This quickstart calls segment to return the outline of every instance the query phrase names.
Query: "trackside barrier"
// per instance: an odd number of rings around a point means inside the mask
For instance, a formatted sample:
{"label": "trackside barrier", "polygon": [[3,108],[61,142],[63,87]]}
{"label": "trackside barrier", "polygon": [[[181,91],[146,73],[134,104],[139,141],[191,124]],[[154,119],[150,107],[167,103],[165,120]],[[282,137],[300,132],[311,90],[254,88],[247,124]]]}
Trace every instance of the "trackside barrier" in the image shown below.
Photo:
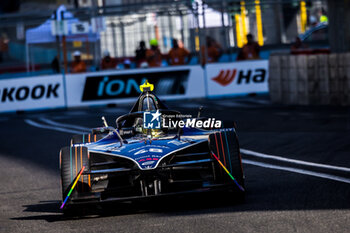
{"label": "trackside barrier", "polygon": [[101,105],[113,103],[121,103],[134,101],[136,97],[140,95],[139,87],[146,79],[151,83],[155,85],[155,93],[163,99],[177,99],[200,98],[205,97],[205,90],[203,78],[203,69],[199,66],[187,66],[169,67],[142,69],[115,71],[107,71],[91,73],[75,74],[66,75],[67,106],[71,107],[97,105]]}
{"label": "trackside barrier", "polygon": [[206,67],[206,73],[205,77],[207,88],[207,97],[215,97],[246,94],[253,93],[268,93],[268,60],[255,60],[253,61],[244,61],[228,63],[224,63],[208,64]]}
{"label": "trackside barrier", "polygon": [[343,53],[339,54],[298,55],[274,55],[270,57],[269,69],[270,69],[269,87],[271,100],[276,103],[304,105],[350,105],[350,53]]}
{"label": "trackside barrier", "polygon": [[30,77],[20,78],[14,79],[0,80],[0,112],[8,112],[20,110],[33,110],[55,108],[60,108],[65,107],[64,96],[64,88],[62,75],[48,75],[50,76]]}
{"label": "trackside barrier", "polygon": [[147,79],[151,83],[155,84],[155,92],[160,97],[167,100],[200,98],[230,95],[240,95],[252,93],[263,93],[267,92],[268,62],[265,60],[253,61],[228,63],[210,64],[204,69],[198,65],[125,70],[112,70],[96,72],[75,74],[42,76],[36,77],[29,77],[14,79],[0,80],[0,112],[8,112],[22,110],[34,110],[41,109],[103,105],[133,102],[140,93],[139,86]]}

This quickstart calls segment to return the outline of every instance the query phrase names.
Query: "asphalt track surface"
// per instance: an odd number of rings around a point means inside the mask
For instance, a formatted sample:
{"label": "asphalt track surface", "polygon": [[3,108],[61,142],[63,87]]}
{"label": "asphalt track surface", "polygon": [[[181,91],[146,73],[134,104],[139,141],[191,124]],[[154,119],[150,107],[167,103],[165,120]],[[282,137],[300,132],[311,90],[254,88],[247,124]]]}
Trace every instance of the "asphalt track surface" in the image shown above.
{"label": "asphalt track surface", "polygon": [[61,147],[68,145],[71,135],[91,127],[101,126],[100,116],[104,115],[111,126],[116,117],[129,111],[132,105],[125,105],[108,108],[96,108],[0,115],[0,232],[237,232],[350,232],[350,109],[345,107],[289,107],[270,104],[266,97],[245,97],[247,98],[216,100],[195,100],[167,102],[169,106],[184,113],[195,115],[199,106],[204,105],[203,115],[215,117],[224,121],[225,126],[232,126],[236,120],[243,154],[247,193],[245,203],[236,202],[235,196],[223,197],[219,195],[197,195],[136,204],[112,205],[93,211],[86,216],[73,218],[63,216],[59,209],[61,199],[58,163],[58,152]]}

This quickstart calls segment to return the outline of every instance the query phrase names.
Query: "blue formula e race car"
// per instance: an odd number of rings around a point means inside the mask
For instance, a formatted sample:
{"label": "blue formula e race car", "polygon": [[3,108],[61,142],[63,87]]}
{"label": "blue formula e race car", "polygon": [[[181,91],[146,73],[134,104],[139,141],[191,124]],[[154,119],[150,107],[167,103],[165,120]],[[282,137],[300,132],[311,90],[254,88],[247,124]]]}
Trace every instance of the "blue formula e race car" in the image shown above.
{"label": "blue formula e race car", "polygon": [[177,111],[168,109],[157,97],[153,92],[153,85],[147,82],[139,87],[142,93],[129,113],[116,118],[116,128],[109,126],[103,117],[104,127],[94,128],[90,134],[76,135],[71,139],[71,145],[60,150],[61,181],[63,202],[61,208],[67,213],[79,204],[96,203],[103,203],[111,201],[118,201],[122,202],[163,196],[178,195],[197,192],[218,191],[233,191],[244,197],[244,178],[238,139],[234,128],[223,129],[220,122],[214,119],[200,117],[200,113],[194,118],[182,115]]}

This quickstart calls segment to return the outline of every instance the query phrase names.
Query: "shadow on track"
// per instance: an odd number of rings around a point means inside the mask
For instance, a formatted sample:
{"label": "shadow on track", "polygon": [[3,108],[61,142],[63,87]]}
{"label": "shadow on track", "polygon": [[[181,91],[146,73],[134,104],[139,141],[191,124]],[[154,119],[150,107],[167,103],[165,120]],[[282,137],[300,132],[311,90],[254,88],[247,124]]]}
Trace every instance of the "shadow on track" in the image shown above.
{"label": "shadow on track", "polygon": [[280,171],[276,171],[268,174],[266,169],[247,166],[246,172],[251,175],[247,177],[246,182],[247,191],[245,201],[240,200],[239,198],[231,193],[205,193],[174,197],[135,202],[131,203],[110,203],[102,205],[95,205],[81,206],[78,212],[75,216],[68,216],[64,215],[59,208],[61,203],[57,200],[26,205],[24,212],[29,212],[38,215],[12,218],[12,220],[44,220],[48,222],[52,222],[81,219],[138,214],[147,213],[158,216],[194,215],[223,213],[234,212],[299,210],[350,209],[350,185],[344,183],[312,177],[295,174],[291,174]]}
{"label": "shadow on track", "polygon": [[241,205],[244,201],[240,196],[224,193],[212,193],[208,194],[195,194],[170,198],[158,198],[148,202],[142,201],[123,203],[113,203],[94,205],[87,205],[81,206],[70,214],[65,214],[59,209],[61,202],[56,200],[42,202],[35,204],[22,206],[26,208],[23,212],[38,213],[38,215],[11,218],[11,220],[44,220],[48,222],[55,222],[71,220],[86,219],[137,214],[146,213],[157,214],[174,215],[185,212],[197,212],[201,213],[212,212],[221,212],[223,208],[227,209],[228,208],[233,211]]}

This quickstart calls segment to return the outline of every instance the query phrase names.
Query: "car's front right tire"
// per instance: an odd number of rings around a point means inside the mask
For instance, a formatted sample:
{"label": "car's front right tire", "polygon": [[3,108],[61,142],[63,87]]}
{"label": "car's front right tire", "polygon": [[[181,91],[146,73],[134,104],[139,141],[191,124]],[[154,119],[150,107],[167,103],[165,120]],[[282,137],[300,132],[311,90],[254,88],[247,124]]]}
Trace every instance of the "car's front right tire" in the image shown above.
{"label": "car's front right tire", "polygon": [[[87,147],[77,146],[71,147],[65,147],[60,150],[60,162],[61,178],[62,200],[63,202],[66,197],[79,173],[84,166],[87,171],[89,168],[89,156]],[[80,193],[89,192],[91,186],[90,175],[81,175],[71,195],[71,197],[77,196]]]}

